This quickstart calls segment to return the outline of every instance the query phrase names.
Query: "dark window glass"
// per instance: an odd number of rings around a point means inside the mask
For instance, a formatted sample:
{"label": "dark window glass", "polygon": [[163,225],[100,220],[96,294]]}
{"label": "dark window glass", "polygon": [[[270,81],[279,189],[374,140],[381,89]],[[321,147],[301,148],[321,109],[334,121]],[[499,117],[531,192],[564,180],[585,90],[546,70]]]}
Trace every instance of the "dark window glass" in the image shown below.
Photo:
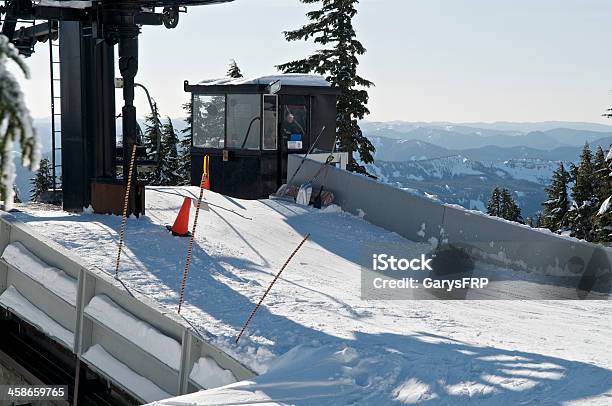
{"label": "dark window glass", "polygon": [[227,99],[227,148],[260,149],[261,123],[261,94],[228,94]]}

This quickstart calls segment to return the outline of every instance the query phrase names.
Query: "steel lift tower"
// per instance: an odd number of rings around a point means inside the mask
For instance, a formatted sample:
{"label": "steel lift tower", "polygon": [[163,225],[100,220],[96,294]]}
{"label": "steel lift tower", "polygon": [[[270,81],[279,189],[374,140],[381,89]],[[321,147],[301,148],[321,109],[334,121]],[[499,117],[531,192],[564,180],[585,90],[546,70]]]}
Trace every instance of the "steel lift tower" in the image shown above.
{"label": "steel lift tower", "polygon": [[[101,211],[114,212],[120,206],[126,183],[132,147],[137,143],[136,109],[134,105],[134,85],[138,67],[138,39],[142,25],[163,25],[167,28],[176,28],[180,12],[185,12],[187,6],[204,5],[229,2],[234,0],[100,0],[96,1],[68,0],[9,0],[0,3],[0,32],[8,38],[24,56],[31,56],[37,42],[59,39],[60,61],[52,62],[51,71],[53,76],[53,63],[61,64],[59,77],[61,96],[55,96],[61,103],[61,137],[63,208],[69,211],[79,211],[93,203],[102,207]],[[115,72],[114,45],[118,45],[119,69],[123,82],[122,126],[123,130],[123,179],[117,179],[115,112]],[[130,194],[128,214],[140,215],[144,212],[144,187],[133,187]]]}

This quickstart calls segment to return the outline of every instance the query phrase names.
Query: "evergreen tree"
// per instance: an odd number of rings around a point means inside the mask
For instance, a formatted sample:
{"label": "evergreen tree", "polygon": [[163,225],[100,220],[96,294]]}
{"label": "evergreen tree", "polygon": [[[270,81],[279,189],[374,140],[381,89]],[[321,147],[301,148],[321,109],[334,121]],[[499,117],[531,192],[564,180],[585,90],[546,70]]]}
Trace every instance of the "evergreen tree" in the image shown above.
{"label": "evergreen tree", "polygon": [[191,158],[192,136],[192,102],[190,101],[181,106],[187,115],[184,120],[187,125],[182,131],[181,129],[182,137],[179,144],[179,157],[178,162],[179,184],[184,185],[191,185]]}
{"label": "evergreen tree", "polygon": [[551,185],[545,189],[548,196],[548,200],[542,204],[544,209],[542,216],[542,226],[547,228],[555,232],[559,232],[567,229],[568,225],[568,218],[567,214],[569,210],[568,184],[570,180],[571,176],[565,169],[563,163],[560,163],[558,169],[553,173]]}
{"label": "evergreen tree", "polygon": [[589,241],[593,241],[593,228],[592,219],[597,209],[596,206],[597,199],[596,190],[596,181],[592,153],[588,144],[586,143],[581,154],[580,164],[577,166],[572,166],[572,170],[574,179],[574,185],[572,189],[572,197],[573,201],[568,214],[569,218],[569,224],[572,236]]}
{"label": "evergreen tree", "polygon": [[145,117],[144,145],[146,146],[147,158],[152,160],[157,158],[160,152],[162,152],[157,149],[160,148],[162,136],[162,126],[159,113],[155,102],[153,102],[153,111]]}
{"label": "evergreen tree", "polygon": [[[306,13],[310,22],[301,28],[283,33],[288,41],[307,40],[312,39],[314,43],[323,46],[316,53],[304,59],[282,64],[277,67],[285,73],[315,73],[327,76],[327,80],[335,87],[341,90],[337,105],[337,130],[336,139],[341,151],[349,152],[348,170],[367,174],[364,164],[372,163],[375,148],[362,132],[357,122],[370,112],[367,107],[369,98],[367,89],[374,84],[357,74],[358,56],[364,55],[367,49],[357,40],[352,21],[357,13],[356,6],[360,0],[300,0],[304,3],[309,4],[322,3],[319,9]],[[354,152],[359,152],[360,163],[353,157]]]}
{"label": "evergreen tree", "polygon": [[501,194],[499,188],[495,187],[493,190],[490,198],[487,205],[487,215],[499,217],[501,216]]}
{"label": "evergreen tree", "polygon": [[2,175],[0,179],[0,198],[4,201],[5,209],[10,209],[13,202],[13,186],[16,176],[12,142],[19,143],[22,155],[22,164],[30,170],[37,171],[40,158],[40,145],[32,126],[32,120],[18,82],[12,73],[8,70],[6,62],[10,60],[16,64],[18,69],[23,73],[25,77],[29,79],[29,71],[23,59],[18,53],[17,49],[10,43],[6,37],[0,34],[0,166]]}
{"label": "evergreen tree", "polygon": [[42,193],[49,190],[53,188],[53,183],[51,167],[51,163],[47,158],[43,158],[40,162],[39,167],[35,175],[31,180],[31,201],[37,201]]}
{"label": "evergreen tree", "polygon": [[173,186],[179,184],[180,180],[178,154],[178,148],[179,140],[172,122],[168,116],[166,123],[162,125],[161,144],[161,149],[158,162],[156,168],[152,173],[149,180],[152,185]]}
{"label": "evergreen tree", "polygon": [[612,193],[612,189],[610,183],[610,169],[606,160],[606,156],[601,146],[598,146],[595,155],[593,163],[594,167],[595,181],[595,190],[597,198],[597,204],[600,205]]}
{"label": "evergreen tree", "polygon": [[520,209],[507,189],[496,187],[493,190],[487,206],[487,214],[493,216],[503,218],[510,221],[523,222]]}
{"label": "evergreen tree", "polygon": [[523,219],[521,214],[521,210],[518,205],[513,198],[508,190],[504,188],[501,190],[500,203],[501,217],[507,220],[523,223]]}
{"label": "evergreen tree", "polygon": [[235,60],[233,58],[230,62],[230,64],[229,69],[227,75],[228,77],[237,79],[239,78],[243,78],[243,75]]}
{"label": "evergreen tree", "polygon": [[595,159],[596,178],[598,181],[596,193],[598,200],[597,206],[598,210],[593,219],[594,233],[594,241],[601,243],[612,243],[612,211],[609,210],[612,192],[611,171],[611,162],[606,159],[603,149],[598,148]]}

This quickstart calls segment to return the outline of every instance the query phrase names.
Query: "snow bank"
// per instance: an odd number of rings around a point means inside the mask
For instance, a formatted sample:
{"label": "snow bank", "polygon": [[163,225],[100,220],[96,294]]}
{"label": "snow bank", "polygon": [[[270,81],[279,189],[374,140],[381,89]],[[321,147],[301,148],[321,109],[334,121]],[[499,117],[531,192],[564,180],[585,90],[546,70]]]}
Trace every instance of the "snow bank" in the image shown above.
{"label": "snow bank", "polygon": [[0,296],[0,305],[15,312],[17,315],[38,328],[42,332],[53,339],[57,339],[68,348],[73,349],[74,338],[74,334],[70,331],[66,329],[42,311],[36,307],[18,292],[18,290],[10,285]]}
{"label": "snow bank", "polygon": [[[251,404],[281,405],[290,404],[317,405],[361,404],[380,404],[376,402],[369,403],[367,392],[377,392],[388,384],[381,379],[374,379],[375,375],[380,372],[381,377],[390,373],[374,369],[368,370],[373,364],[370,360],[362,358],[360,353],[353,348],[345,346],[329,346],[315,347],[299,345],[277,359],[266,374],[256,377],[251,381],[244,381],[171,399],[153,403],[158,406],[183,404],[188,405]],[[376,387],[376,381],[380,386]]]}
{"label": "snow bank", "polygon": [[221,368],[211,357],[200,357],[194,365],[189,378],[202,387],[208,389],[222,386],[236,382],[236,379],[231,371]]}
{"label": "snow bank", "polygon": [[[610,370],[550,357],[483,346],[471,345],[434,334],[416,334],[400,338],[389,336],[373,337],[369,347],[356,347],[354,342],[315,346],[299,345],[278,358],[267,373],[246,381],[157,402],[152,405],[252,405],[256,404],[277,405],[297,404],[314,406],[418,404],[463,405],[571,404],[608,405]],[[601,388],[594,389],[598,382],[606,382]]]}
{"label": "snow bank", "polygon": [[105,295],[98,295],[93,298],[85,308],[85,314],[93,318],[119,334],[142,349],[151,354],[170,367],[176,370],[180,369],[181,345],[175,340],[165,335],[149,324],[135,317],[120,307]]}
{"label": "snow bank", "polygon": [[167,398],[171,396],[152,382],[138,374],[116,359],[111,355],[101,346],[97,344],[88,349],[82,356],[84,360],[97,368],[120,384],[125,388],[147,402],[150,402]]}
{"label": "snow bank", "polygon": [[[430,244],[418,244],[345,213],[327,213],[277,200],[240,200],[207,191],[205,198],[209,211],[202,217],[201,230],[196,235],[191,273],[182,315],[218,347],[263,374],[248,382],[240,382],[182,397],[184,404],[244,404],[260,402],[307,405],[335,405],[351,404],[390,405],[414,399],[410,394],[418,392],[421,400],[438,395],[436,400],[421,403],[464,405],[502,404],[609,405],[612,352],[608,351],[611,332],[612,301],[456,300],[367,301],[362,299],[360,258],[364,245],[388,244],[406,246],[408,252],[430,252]],[[147,220],[127,220],[131,238],[122,267],[122,280],[165,306],[168,312],[176,312],[186,249],[185,241],[169,236],[164,226],[173,222],[185,196],[199,193],[198,187],[147,187]],[[115,246],[122,218],[102,215],[67,216],[58,221],[57,214],[32,207],[14,216],[36,226],[37,230],[101,269],[113,273],[116,262],[107,249]],[[234,341],[243,323],[284,262],[306,233],[312,233],[272,290],[238,345]],[[520,370],[531,369],[528,379],[538,382],[534,388],[521,387],[521,377],[508,376],[506,370]],[[417,233],[424,221],[428,238],[436,229],[429,219],[421,219],[410,232]],[[555,379],[534,377],[543,371],[565,374]],[[525,361],[502,360],[500,356],[524,357]],[[508,384],[496,385],[494,375],[506,379]],[[488,271],[476,260],[476,271]],[[165,404],[178,404],[176,399]]]}
{"label": "snow bank", "polygon": [[19,242],[15,242],[8,245],[3,252],[2,257],[6,262],[21,272],[32,278],[64,300],[74,306],[76,305],[77,289],[77,280],[71,277],[61,270],[51,266],[43,262]]}
{"label": "snow bank", "polygon": [[333,204],[330,205],[321,209],[320,210],[321,213],[335,214],[343,212],[341,207],[337,205]]}

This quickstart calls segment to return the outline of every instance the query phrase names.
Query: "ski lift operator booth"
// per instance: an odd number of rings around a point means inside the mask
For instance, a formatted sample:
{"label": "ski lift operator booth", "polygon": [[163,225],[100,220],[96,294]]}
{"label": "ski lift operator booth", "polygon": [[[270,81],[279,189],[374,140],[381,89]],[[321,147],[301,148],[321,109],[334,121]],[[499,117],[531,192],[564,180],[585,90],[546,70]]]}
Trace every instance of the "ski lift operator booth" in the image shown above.
{"label": "ski lift operator booth", "polygon": [[209,155],[210,182],[211,190],[233,197],[248,199],[266,198],[287,181],[287,158],[290,153],[305,154],[318,138],[313,152],[330,153],[335,140],[337,96],[341,93],[320,76],[295,74],[286,74],[252,79],[227,79],[204,81],[194,86],[185,81],[184,91],[192,93],[192,130],[191,177],[193,185],[199,185],[202,176],[204,156]]}

